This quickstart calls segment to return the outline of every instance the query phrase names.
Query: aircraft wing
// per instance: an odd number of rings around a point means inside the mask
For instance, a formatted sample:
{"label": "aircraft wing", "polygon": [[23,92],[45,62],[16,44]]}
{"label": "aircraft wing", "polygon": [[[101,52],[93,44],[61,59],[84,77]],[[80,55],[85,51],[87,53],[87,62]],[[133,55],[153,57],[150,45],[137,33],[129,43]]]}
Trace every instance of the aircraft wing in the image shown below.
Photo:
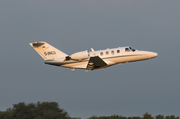
{"label": "aircraft wing", "polygon": [[96,57],[90,57],[88,64],[86,69],[91,70],[101,68],[107,66],[107,64],[98,56],[94,56]]}

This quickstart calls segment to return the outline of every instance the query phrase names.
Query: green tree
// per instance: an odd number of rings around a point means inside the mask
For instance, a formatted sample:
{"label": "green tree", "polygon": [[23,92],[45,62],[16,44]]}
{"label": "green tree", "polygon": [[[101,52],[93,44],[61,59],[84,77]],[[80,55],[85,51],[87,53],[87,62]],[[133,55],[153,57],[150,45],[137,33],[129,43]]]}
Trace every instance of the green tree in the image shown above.
{"label": "green tree", "polygon": [[143,119],[140,117],[129,117],[126,119]]}
{"label": "green tree", "polygon": [[5,111],[0,111],[0,119],[81,119],[79,118],[71,118],[68,113],[64,110],[60,108],[59,107],[58,103],[54,102],[45,102],[41,103],[39,102],[35,104],[34,103],[26,104],[23,102],[21,102],[17,104],[14,104],[12,109],[10,108],[9,108]]}
{"label": "green tree", "polygon": [[3,112],[4,111],[0,111],[0,119],[12,119],[12,115],[13,111],[11,108],[8,108],[7,110]]}
{"label": "green tree", "polygon": [[176,117],[173,115],[169,116],[166,116],[165,119],[179,119],[179,117]]}
{"label": "green tree", "polygon": [[39,102],[38,101],[37,106],[36,110],[35,110],[38,116],[39,119],[40,117],[44,119],[70,119],[70,118],[67,112],[62,109],[60,109],[58,103],[54,102],[48,103],[50,102],[45,102],[41,103]]}
{"label": "green tree", "polygon": [[149,114],[147,112],[144,114],[142,119],[154,119],[154,117],[153,117]]}
{"label": "green tree", "polygon": [[164,119],[164,116],[162,115],[158,115],[157,114],[156,119]]}
{"label": "green tree", "polygon": [[122,116],[116,115],[113,115],[109,116],[105,117],[107,116],[99,116],[101,117],[93,116],[88,119],[127,119],[127,118]]}
{"label": "green tree", "polygon": [[[19,102],[21,103],[15,104],[13,106],[13,111],[14,109],[13,114],[13,116],[12,114],[13,119],[29,119],[29,118],[33,119],[36,115],[33,115],[33,109],[31,109],[31,107],[27,105],[23,102]],[[31,103],[30,105],[32,105]],[[35,109],[35,106],[34,107]]]}

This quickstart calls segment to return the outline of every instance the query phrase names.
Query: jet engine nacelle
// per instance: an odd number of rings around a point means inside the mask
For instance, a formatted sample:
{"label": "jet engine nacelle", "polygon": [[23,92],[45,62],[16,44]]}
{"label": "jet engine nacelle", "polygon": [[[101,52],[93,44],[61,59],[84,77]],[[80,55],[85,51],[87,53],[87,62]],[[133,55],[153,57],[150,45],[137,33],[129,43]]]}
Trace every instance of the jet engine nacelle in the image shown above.
{"label": "jet engine nacelle", "polygon": [[88,50],[84,51],[83,51],[75,53],[70,56],[72,60],[73,59],[78,60],[84,59],[87,59],[89,57],[89,53],[86,51]]}

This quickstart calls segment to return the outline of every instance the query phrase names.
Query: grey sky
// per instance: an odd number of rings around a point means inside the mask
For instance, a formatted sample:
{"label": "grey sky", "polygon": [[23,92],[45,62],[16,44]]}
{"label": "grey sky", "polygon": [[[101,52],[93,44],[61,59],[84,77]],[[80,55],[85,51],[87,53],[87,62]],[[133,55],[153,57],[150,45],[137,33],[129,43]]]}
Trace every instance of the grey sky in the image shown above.
{"label": "grey sky", "polygon": [[[171,115],[179,116],[180,104],[180,97],[179,93],[180,89],[180,71],[179,55],[180,33],[180,0],[175,0],[171,1],[167,0],[151,0],[147,1],[141,0],[132,1],[122,0],[92,0],[86,1],[82,0],[70,1],[60,1],[56,0],[52,1],[44,0],[15,0],[0,0],[0,49],[1,53],[0,78],[0,110],[4,110],[10,107],[14,104],[24,101],[26,103],[41,101],[54,101],[59,103],[61,108],[64,108],[71,116],[78,117],[87,118],[94,115],[101,116],[113,115],[114,114],[126,116],[141,116],[146,112],[155,115],[159,114],[166,115]],[[43,59],[27,44],[35,41],[45,41],[66,53],[71,54],[78,51],[88,50],[92,47],[96,50],[108,48],[112,48],[122,46],[131,46],[141,50],[153,51],[159,54],[157,58],[145,61],[126,64],[118,65],[101,70],[85,72],[84,70],[76,70],[73,72],[69,69],[45,65]]]}

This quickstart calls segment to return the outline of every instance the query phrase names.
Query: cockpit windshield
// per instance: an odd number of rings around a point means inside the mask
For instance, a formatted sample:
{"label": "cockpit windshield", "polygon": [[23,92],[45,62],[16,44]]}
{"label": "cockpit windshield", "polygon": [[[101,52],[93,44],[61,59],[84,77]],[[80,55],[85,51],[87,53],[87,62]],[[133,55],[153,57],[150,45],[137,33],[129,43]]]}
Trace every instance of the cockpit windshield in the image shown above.
{"label": "cockpit windshield", "polygon": [[129,47],[133,52],[137,50],[136,49],[131,47]]}

